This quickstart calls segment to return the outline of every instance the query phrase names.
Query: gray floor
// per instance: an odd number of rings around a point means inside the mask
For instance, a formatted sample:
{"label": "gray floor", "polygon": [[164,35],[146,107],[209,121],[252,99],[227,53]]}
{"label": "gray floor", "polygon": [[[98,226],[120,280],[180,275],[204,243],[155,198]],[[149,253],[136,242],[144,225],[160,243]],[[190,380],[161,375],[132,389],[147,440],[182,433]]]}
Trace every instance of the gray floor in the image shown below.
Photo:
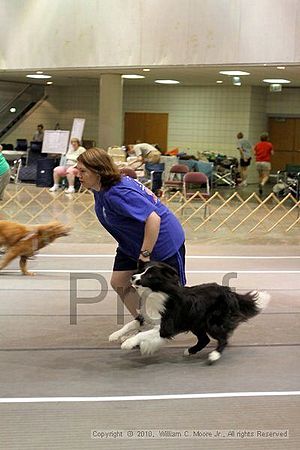
{"label": "gray floor", "polygon": [[[265,289],[271,293],[272,301],[263,313],[238,329],[222,359],[213,366],[206,366],[206,356],[214,344],[195,357],[183,358],[183,349],[195,339],[190,335],[180,335],[157,355],[147,358],[140,356],[138,351],[122,352],[117,344],[109,344],[106,337],[130,317],[122,315],[115,295],[109,288],[103,301],[87,304],[84,299],[99,295],[99,286],[109,281],[112,256],[96,256],[114,254],[114,245],[71,244],[58,242],[42,251],[37,258],[29,263],[36,276],[32,278],[19,275],[16,261],[0,274],[0,382],[1,411],[0,432],[0,449],[50,449],[131,448],[134,444],[137,448],[272,449],[299,449],[299,396],[288,393],[299,390],[300,346],[300,272],[299,248],[292,245],[220,246],[188,245],[187,271],[189,284],[211,281],[221,282],[226,274],[233,273],[230,285],[240,290]],[[135,430],[289,430],[289,439],[213,439],[154,438],[144,439],[91,439],[91,430],[119,430]],[[75,301],[70,294],[70,272],[75,276],[81,270],[88,279],[77,280],[78,311],[76,325],[70,325],[70,302]],[[26,403],[22,398],[32,399],[39,397],[60,397],[56,402]],[[68,397],[98,397],[97,401],[62,401]],[[244,397],[245,392],[268,392],[268,395]],[[173,399],[156,399],[156,395],[172,395]],[[98,270],[103,279],[91,279]],[[270,259],[248,258],[250,256],[270,256]],[[226,394],[225,398],[214,398],[214,394]],[[138,400],[135,396],[149,396],[147,400]],[[237,256],[230,259],[211,256]],[[185,393],[189,398],[175,399]],[[284,396],[276,396],[276,392],[285,392]],[[277,259],[273,256],[286,256],[286,259]],[[119,397],[110,402],[108,397]]]}

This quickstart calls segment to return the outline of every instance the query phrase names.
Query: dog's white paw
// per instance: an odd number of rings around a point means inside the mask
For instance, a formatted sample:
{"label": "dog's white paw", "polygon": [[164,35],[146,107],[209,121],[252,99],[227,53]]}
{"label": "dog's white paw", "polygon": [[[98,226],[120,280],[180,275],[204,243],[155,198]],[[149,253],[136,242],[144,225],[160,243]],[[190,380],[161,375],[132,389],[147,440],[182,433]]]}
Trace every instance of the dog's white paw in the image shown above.
{"label": "dog's white paw", "polygon": [[138,333],[138,331],[134,331],[131,333],[129,333],[120,337],[120,342],[122,343],[126,341],[128,339],[137,335]]}
{"label": "dog's white paw", "polygon": [[221,353],[216,350],[215,350],[210,353],[209,352],[208,358],[208,362],[209,364],[213,364],[215,362],[220,359],[221,355]]}
{"label": "dog's white paw", "polygon": [[109,339],[108,337],[109,342],[118,341],[120,339],[120,335],[119,331],[117,331],[113,333],[109,336]]}
{"label": "dog's white paw", "polygon": [[138,340],[137,342],[136,338],[130,338],[128,339],[122,343],[121,348],[121,349],[126,350],[130,350],[134,348],[134,347],[138,345]]}
{"label": "dog's white paw", "polygon": [[188,348],[184,350],[183,355],[184,356],[188,356],[192,355],[189,353],[189,349]]}
{"label": "dog's white paw", "polygon": [[159,338],[149,339],[145,339],[140,342],[140,351],[142,355],[152,355],[160,349],[163,343],[163,339]]}

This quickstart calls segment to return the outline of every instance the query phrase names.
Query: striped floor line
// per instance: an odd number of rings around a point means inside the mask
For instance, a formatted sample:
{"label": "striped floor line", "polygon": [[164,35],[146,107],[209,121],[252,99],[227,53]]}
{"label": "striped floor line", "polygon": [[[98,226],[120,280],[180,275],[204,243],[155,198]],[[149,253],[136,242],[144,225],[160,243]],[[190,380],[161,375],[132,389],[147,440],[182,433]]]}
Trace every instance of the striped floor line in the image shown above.
{"label": "striped floor line", "polygon": [[229,398],[258,397],[298,396],[300,395],[300,391],[272,391],[268,392],[243,392],[221,393],[210,393],[188,394],[155,395],[143,395],[121,396],[93,397],[43,397],[21,398],[0,398],[0,404],[19,403],[52,403],[81,402],[118,402],[137,401],[170,400],[202,399]]}

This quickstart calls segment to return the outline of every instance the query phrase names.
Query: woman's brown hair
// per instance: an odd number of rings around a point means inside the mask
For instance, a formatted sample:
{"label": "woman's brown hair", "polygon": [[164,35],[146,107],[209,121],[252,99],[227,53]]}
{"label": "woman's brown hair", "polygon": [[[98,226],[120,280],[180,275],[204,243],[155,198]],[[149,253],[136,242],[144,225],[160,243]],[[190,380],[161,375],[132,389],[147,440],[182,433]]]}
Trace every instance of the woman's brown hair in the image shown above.
{"label": "woman's brown hair", "polygon": [[269,136],[267,132],[265,132],[261,134],[260,139],[262,141],[268,141],[268,138]]}
{"label": "woman's brown hair", "polygon": [[112,186],[121,180],[121,176],[120,172],[118,168],[111,158],[104,149],[93,147],[80,154],[76,162],[81,162],[86,168],[100,175],[101,177],[101,186],[104,188],[108,188]]}

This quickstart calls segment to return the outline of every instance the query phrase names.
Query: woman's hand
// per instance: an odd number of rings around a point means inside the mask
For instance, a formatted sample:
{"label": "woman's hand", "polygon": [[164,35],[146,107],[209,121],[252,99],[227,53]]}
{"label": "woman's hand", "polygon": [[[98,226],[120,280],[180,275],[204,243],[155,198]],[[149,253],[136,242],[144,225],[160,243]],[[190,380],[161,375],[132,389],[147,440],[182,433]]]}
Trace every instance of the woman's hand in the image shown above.
{"label": "woman's hand", "polygon": [[145,263],[148,262],[150,262],[150,255],[149,257],[145,257],[142,255],[139,256],[139,261],[141,261]]}

